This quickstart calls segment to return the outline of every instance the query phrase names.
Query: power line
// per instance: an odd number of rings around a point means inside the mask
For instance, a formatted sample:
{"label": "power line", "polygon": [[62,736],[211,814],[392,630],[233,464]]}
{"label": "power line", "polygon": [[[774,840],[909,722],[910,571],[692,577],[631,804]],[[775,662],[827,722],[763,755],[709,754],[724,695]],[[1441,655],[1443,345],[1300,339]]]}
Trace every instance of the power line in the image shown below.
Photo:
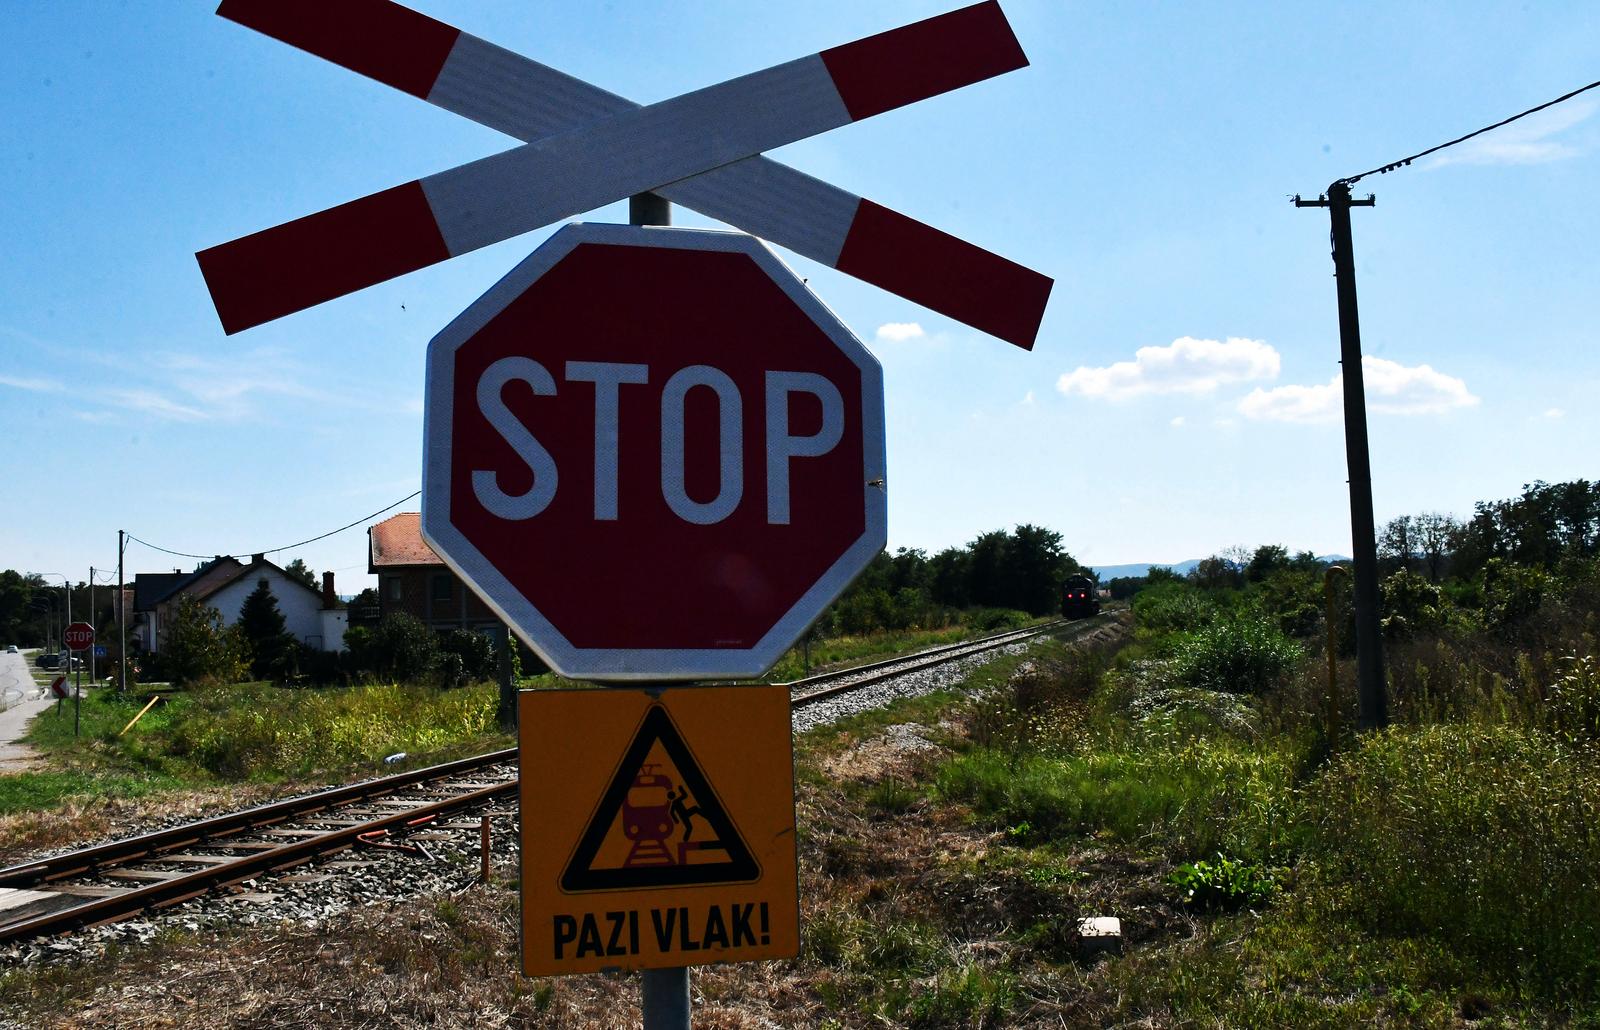
{"label": "power line", "polygon": [[1338,180],[1347,184],[1352,184],[1367,176],[1374,174],[1384,174],[1409,165],[1416,160],[1453,146],[1570,99],[1582,93],[1600,86],[1600,81],[1596,81],[1549,101],[1493,124],[1397,161],[1367,171],[1354,176]]}
{"label": "power line", "polygon": [[127,539],[157,551],[175,556],[205,560],[216,557],[231,556],[235,554],[272,554],[296,548],[321,540],[359,525],[419,496],[420,489],[376,511],[338,528],[295,543],[261,551],[243,551],[231,552],[227,555],[205,555],[182,552],[152,544],[130,533],[127,534]]}

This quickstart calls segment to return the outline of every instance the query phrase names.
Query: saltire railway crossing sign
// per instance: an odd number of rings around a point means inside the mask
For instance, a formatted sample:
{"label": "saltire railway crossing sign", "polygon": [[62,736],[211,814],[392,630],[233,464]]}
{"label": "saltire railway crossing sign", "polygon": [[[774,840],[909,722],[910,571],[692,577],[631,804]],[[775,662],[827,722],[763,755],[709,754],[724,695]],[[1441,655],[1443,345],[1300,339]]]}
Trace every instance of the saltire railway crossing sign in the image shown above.
{"label": "saltire railway crossing sign", "polygon": [[914,23],[645,107],[388,0],[223,0],[218,14],[525,142],[518,147],[204,250],[197,257],[224,328],[230,334],[648,190],[1026,349],[1033,346],[1053,280],[947,233],[759,155],[774,148],[1025,66],[1028,60],[994,0]]}

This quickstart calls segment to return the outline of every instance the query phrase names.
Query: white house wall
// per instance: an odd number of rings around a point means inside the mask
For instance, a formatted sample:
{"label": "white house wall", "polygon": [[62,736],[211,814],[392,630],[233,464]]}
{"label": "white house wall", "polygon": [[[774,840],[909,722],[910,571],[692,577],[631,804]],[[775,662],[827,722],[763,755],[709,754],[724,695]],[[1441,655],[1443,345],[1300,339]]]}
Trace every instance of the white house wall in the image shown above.
{"label": "white house wall", "polygon": [[343,633],[329,643],[324,628],[320,596],[273,569],[253,569],[208,597],[205,603],[219,611],[226,625],[238,623],[243,602],[257,587],[259,581],[265,577],[284,617],[286,631],[301,642],[319,650],[339,650],[343,648]]}
{"label": "white house wall", "polygon": [[348,627],[348,609],[322,609],[320,613],[322,638],[322,649],[328,651],[346,651],[344,640],[345,632]]}

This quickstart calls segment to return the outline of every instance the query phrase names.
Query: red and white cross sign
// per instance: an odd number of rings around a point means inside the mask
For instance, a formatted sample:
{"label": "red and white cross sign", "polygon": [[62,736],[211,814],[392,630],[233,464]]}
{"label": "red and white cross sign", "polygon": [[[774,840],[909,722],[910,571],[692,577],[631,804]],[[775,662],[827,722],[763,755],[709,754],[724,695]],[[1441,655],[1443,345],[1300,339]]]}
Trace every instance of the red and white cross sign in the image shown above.
{"label": "red and white cross sign", "polygon": [[558,673],[604,680],[750,678],[762,675],[884,546],[886,535],[882,370],[868,351],[760,241],[741,233],[587,224],[565,226],[440,333],[428,346],[422,532],[427,541]]}
{"label": "red and white cross sign", "polygon": [[1051,278],[762,156],[761,152],[1016,69],[1028,62],[997,3],[990,0],[644,107],[387,0],[223,0],[218,14],[524,141],[525,145],[202,251],[197,256],[224,328],[233,333],[632,195],[651,191],[1024,348],[1032,348],[1051,288]]}

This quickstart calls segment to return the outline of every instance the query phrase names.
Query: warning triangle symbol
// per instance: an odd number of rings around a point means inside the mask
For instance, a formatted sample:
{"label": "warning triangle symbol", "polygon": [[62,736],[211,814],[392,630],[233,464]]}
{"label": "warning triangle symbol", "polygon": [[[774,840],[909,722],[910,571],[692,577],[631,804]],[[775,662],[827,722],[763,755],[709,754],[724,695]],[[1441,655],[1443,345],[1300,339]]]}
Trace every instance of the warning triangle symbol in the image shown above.
{"label": "warning triangle symbol", "polygon": [[762,871],[664,707],[656,703],[649,708],[610,781],[559,881],[564,892],[651,888],[749,882],[758,879]]}

